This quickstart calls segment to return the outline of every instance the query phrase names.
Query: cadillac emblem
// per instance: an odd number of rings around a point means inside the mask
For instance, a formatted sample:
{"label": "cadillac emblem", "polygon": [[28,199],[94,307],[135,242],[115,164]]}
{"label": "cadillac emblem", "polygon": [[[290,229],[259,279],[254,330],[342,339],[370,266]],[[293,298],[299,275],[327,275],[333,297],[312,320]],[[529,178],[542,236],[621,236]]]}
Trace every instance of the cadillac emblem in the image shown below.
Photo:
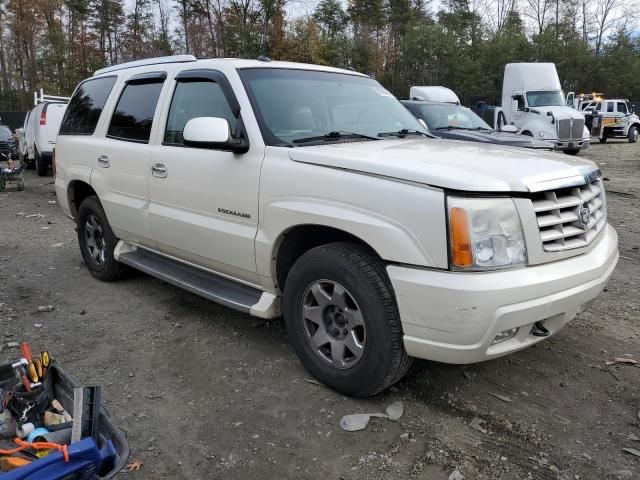
{"label": "cadillac emblem", "polygon": [[585,202],[583,205],[579,207],[578,212],[578,220],[581,228],[586,231],[590,228],[591,222],[591,213],[588,206]]}

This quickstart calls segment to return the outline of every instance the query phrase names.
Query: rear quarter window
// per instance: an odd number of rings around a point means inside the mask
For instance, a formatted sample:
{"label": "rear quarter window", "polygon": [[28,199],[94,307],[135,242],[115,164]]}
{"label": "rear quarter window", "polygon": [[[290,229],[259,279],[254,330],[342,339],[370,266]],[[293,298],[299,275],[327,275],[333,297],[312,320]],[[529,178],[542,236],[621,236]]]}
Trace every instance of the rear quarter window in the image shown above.
{"label": "rear quarter window", "polygon": [[61,135],[92,135],[94,132],[107,99],[116,81],[116,77],[114,76],[87,80],[80,85],[73,97],[70,101],[61,125],[60,132]]}

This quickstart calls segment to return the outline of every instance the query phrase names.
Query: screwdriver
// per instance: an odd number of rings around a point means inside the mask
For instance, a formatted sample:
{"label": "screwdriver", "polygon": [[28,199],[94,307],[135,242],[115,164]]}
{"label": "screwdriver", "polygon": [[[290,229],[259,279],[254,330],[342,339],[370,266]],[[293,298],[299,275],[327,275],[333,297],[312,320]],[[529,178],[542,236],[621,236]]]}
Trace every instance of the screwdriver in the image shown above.
{"label": "screwdriver", "polygon": [[51,361],[48,351],[44,350],[41,354],[42,366],[42,374],[41,376],[43,380],[46,375],[50,365]]}
{"label": "screwdriver", "polygon": [[30,363],[33,361],[32,356],[31,348],[27,342],[22,342],[20,346],[21,353],[23,358],[24,358]]}

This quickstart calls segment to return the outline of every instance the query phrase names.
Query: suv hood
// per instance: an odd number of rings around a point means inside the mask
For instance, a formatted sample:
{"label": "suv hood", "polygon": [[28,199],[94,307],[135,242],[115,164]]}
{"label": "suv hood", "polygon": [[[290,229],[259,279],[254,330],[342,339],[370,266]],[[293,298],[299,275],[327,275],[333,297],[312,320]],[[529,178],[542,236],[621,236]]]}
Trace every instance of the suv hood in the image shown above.
{"label": "suv hood", "polygon": [[454,128],[450,130],[444,130],[430,131],[436,136],[447,139],[456,140],[462,140],[520,147],[547,150],[551,150],[552,146],[547,142],[540,141],[533,137],[509,132],[482,130],[467,130]]}
{"label": "suv hood", "polygon": [[571,107],[567,106],[542,106],[540,107],[532,107],[531,110],[537,111],[543,115],[547,115],[547,112],[552,112],[556,119],[563,119],[567,118],[582,119],[584,118],[584,114],[578,111]]}
{"label": "suv hood", "polygon": [[593,162],[565,155],[496,145],[435,139],[386,139],[377,141],[363,141],[316,146],[297,147],[290,150],[289,157],[294,161],[414,182],[454,190],[477,192],[531,192],[557,188],[559,183],[583,184],[585,176],[591,175],[599,169]]}

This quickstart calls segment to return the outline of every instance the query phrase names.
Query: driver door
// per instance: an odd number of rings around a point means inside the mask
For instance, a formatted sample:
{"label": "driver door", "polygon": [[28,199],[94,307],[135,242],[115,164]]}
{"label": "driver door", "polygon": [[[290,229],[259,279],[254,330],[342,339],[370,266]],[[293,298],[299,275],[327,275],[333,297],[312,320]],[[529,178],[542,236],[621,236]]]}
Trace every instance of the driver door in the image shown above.
{"label": "driver door", "polygon": [[233,132],[241,122],[237,101],[224,75],[214,70],[185,70],[175,77],[172,95],[168,96],[169,107],[163,117],[164,128],[160,129],[161,140],[154,148],[151,162],[149,215],[152,232],[159,250],[166,254],[222,274],[257,284],[254,244],[258,223],[259,175],[265,148],[251,144],[248,152],[240,154],[213,148],[199,148],[184,146],[182,133],[188,120],[199,117],[217,117],[227,119]]}

